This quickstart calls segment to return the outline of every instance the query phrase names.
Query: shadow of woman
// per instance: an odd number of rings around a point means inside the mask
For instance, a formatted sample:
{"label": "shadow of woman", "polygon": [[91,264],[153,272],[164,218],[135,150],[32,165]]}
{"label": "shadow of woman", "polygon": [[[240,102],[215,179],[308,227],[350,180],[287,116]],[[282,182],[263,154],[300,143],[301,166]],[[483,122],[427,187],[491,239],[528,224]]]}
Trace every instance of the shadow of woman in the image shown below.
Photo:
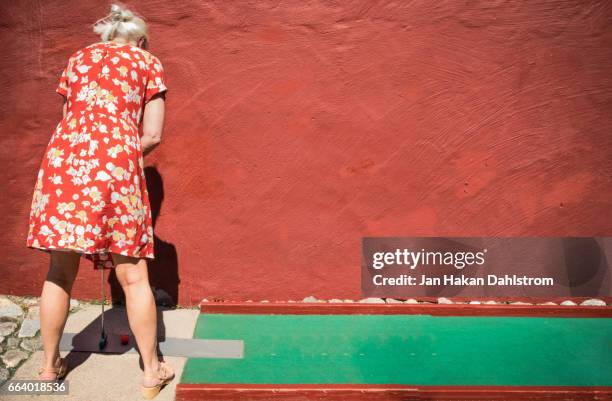
{"label": "shadow of woman", "polygon": [[[135,341],[130,329],[125,306],[114,304],[112,308],[104,310],[104,322],[105,332],[107,336],[107,345],[101,352],[108,354],[122,354],[135,351],[139,353],[138,347]],[[101,317],[100,315],[72,337],[72,345],[77,348],[84,349],[83,351],[70,351],[65,357],[69,366],[69,370],[73,370],[88,359],[91,354],[98,351],[98,343],[101,337]],[[159,347],[159,343],[165,341],[166,335],[165,325],[163,319],[163,311],[172,308],[160,307],[156,308],[158,341],[157,348],[157,354],[163,361],[163,355]],[[120,346],[120,336],[124,334],[130,335],[128,345],[124,347]],[[139,366],[144,372],[144,365],[142,360],[139,356]]]}
{"label": "shadow of woman", "polygon": [[[149,280],[155,297],[157,316],[157,329],[158,337],[157,354],[162,356],[159,343],[165,341],[166,333],[163,317],[163,311],[175,308],[178,301],[178,287],[180,282],[178,274],[178,260],[176,248],[172,243],[162,240],[155,234],[154,239],[155,259],[147,261]],[[118,281],[114,270],[110,269],[108,279],[113,307],[104,311],[104,325],[110,344],[119,344],[119,336],[123,334],[130,334],[130,341],[135,342],[128,344],[139,350],[130,329],[125,306],[125,295]],[[145,167],[145,174],[151,209],[154,231],[164,197],[163,180],[156,167]],[[101,324],[102,314],[73,336],[72,344],[97,344],[101,334]],[[85,361],[92,352],[77,352],[71,351],[66,358],[72,370]],[[140,367],[144,370],[144,366],[141,358],[139,358]],[[121,350],[115,353],[126,353]]]}
{"label": "shadow of woman", "polygon": [[610,293],[610,267],[604,251],[606,239],[599,239],[595,237],[563,237],[561,243],[565,264],[565,269],[557,272],[557,280],[562,286],[567,288],[568,295],[574,297],[591,297],[604,296]]}

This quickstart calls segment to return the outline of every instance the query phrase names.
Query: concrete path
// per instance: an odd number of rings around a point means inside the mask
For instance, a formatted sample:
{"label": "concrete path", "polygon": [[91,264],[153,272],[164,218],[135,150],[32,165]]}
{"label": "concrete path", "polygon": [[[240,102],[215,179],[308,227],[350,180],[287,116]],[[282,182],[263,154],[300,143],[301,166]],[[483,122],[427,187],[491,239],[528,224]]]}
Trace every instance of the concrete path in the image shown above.
{"label": "concrete path", "polygon": [[[68,360],[69,370],[65,380],[69,382],[69,395],[53,396],[27,395],[2,396],[3,401],[36,401],[53,400],[122,401],[143,399],[140,394],[140,384],[143,372],[139,355],[134,353],[116,354],[101,354],[81,352],[60,352]],[[165,336],[191,339],[200,309],[177,309],[173,310],[158,308],[158,334],[161,341]],[[101,305],[83,304],[78,310],[70,314],[64,332],[73,332],[82,335],[90,335],[97,340],[99,338]],[[105,306],[105,325],[107,333],[130,333],[125,307],[117,307]],[[175,390],[187,358],[181,357],[163,357],[175,368],[176,378],[154,399],[158,401],[175,400]],[[43,355],[43,351],[36,351],[29,359],[20,366],[12,379],[36,379]]]}

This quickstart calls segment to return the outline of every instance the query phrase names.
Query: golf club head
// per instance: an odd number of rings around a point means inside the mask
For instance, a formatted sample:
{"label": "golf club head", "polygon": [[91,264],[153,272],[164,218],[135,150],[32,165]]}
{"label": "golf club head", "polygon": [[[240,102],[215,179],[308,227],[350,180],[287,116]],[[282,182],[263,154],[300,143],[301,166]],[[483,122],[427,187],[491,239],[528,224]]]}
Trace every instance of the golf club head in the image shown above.
{"label": "golf club head", "polygon": [[101,336],[99,340],[98,346],[100,350],[104,349],[106,347],[107,343],[107,337],[105,332],[102,332]]}

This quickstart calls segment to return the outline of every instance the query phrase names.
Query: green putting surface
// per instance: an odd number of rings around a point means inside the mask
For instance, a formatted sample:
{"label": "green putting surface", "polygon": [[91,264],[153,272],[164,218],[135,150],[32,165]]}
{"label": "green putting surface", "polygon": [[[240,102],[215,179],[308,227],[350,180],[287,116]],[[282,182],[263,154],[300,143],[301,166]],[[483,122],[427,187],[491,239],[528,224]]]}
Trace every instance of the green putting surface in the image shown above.
{"label": "green putting surface", "polygon": [[243,339],[245,359],[211,359],[189,358],[180,381],[184,383],[291,384],[392,384],[449,386],[460,385],[557,386],[612,386],[612,319],[599,318],[487,317],[456,317],[420,315],[294,315],[200,314],[193,338],[208,339]]}

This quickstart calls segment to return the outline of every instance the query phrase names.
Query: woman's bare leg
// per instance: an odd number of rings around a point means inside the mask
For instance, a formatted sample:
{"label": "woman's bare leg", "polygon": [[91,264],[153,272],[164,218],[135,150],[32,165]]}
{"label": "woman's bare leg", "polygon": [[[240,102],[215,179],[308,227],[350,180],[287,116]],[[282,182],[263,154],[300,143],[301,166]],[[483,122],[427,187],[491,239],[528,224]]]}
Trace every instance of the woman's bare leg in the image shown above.
{"label": "woman's bare leg", "polygon": [[144,372],[145,376],[155,375],[159,366],[159,360],[157,354],[157,315],[154,297],[149,281],[146,259],[125,256],[112,253],[117,278],[125,293],[127,314],[130,327],[135,337],[144,366]]}
{"label": "woman's bare leg", "polygon": [[68,315],[70,302],[70,296],[73,284],[78,272],[80,259],[80,255],[75,252],[67,251],[57,251],[53,250],[51,253],[49,270],[43,286],[40,302],[40,314],[41,334],[44,352],[44,367],[50,369],[54,368],[54,363],[60,355],[59,348],[60,341]]}

